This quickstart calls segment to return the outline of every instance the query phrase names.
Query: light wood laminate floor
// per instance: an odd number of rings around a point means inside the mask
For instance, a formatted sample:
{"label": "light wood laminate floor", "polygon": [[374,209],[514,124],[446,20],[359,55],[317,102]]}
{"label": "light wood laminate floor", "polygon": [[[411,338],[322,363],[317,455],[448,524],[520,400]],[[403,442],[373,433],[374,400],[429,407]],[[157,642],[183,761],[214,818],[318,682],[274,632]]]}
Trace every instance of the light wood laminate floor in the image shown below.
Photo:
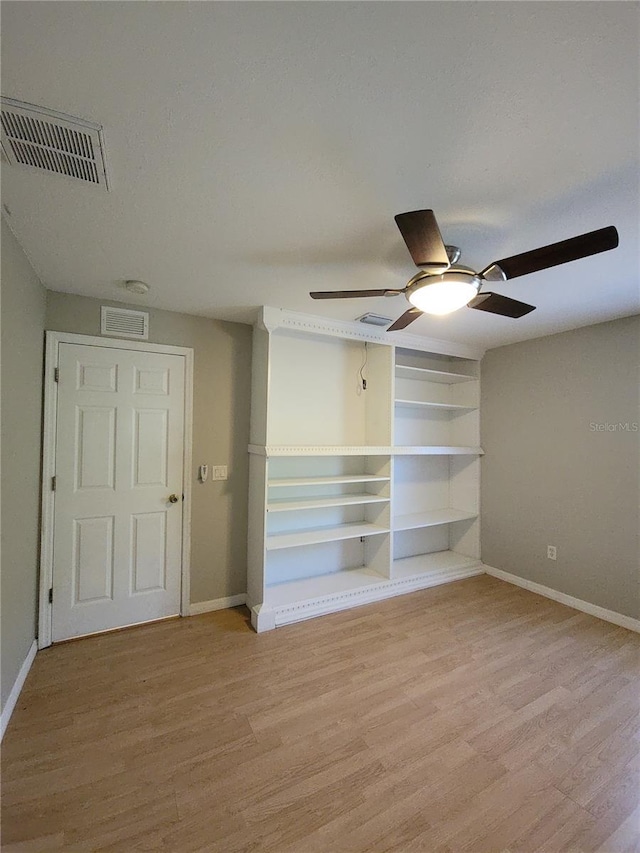
{"label": "light wood laminate floor", "polygon": [[3,742],[2,851],[190,851],[312,853],[447,851],[476,853],[638,852],[640,815],[640,636],[483,575],[479,577],[257,635],[250,629],[245,608],[153,625],[53,647],[37,656]]}

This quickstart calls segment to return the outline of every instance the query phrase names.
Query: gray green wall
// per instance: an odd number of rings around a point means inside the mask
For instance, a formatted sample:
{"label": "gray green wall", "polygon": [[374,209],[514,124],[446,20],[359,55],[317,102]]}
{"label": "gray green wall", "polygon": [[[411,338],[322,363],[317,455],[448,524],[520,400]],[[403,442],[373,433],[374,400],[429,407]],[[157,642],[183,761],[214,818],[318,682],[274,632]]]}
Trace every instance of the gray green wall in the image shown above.
{"label": "gray green wall", "polygon": [[3,218],[2,222],[1,291],[1,508],[1,703],[3,708],[36,635],[38,589],[42,388],[46,292]]}
{"label": "gray green wall", "polygon": [[[639,536],[640,470],[640,433],[632,429],[639,421],[640,317],[636,316],[491,350],[482,361],[481,441],[485,454],[482,461],[482,562],[618,613],[640,618],[640,565]],[[546,559],[547,544],[557,546],[557,562]],[[617,424],[629,424],[629,432]]]}
{"label": "gray green wall", "polygon": [[[100,305],[108,305],[149,311],[149,342],[194,348],[194,382],[191,561],[191,603],[202,602],[246,592],[246,565],[248,466],[252,330],[250,326],[132,305],[54,292],[47,292],[46,329],[98,336],[100,332]],[[196,477],[198,464],[228,464],[228,480],[200,483]]]}

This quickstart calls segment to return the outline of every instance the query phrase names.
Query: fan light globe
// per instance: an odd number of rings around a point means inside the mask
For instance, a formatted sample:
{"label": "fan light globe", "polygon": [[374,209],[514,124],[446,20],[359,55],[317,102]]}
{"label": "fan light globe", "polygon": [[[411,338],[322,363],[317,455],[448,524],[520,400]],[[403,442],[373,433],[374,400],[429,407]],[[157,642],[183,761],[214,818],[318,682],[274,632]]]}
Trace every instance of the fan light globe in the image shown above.
{"label": "fan light globe", "polygon": [[418,281],[407,297],[411,304],[425,313],[436,315],[446,315],[468,304],[477,294],[480,283],[475,275],[462,272],[446,272],[440,275],[423,278]]}

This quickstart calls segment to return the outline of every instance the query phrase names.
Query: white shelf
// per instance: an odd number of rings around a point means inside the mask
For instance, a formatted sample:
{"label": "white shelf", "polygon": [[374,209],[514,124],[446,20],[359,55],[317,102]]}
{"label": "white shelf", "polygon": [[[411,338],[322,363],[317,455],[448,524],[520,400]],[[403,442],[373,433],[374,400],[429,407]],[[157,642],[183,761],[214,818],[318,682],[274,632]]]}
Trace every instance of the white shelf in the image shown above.
{"label": "white shelf", "polygon": [[365,522],[338,525],[331,527],[318,528],[268,536],[266,538],[266,550],[275,550],[349,539],[389,532],[388,528]]}
{"label": "white shelf", "polygon": [[413,367],[401,365],[396,365],[395,372],[397,378],[409,379],[413,379],[444,384],[453,384],[475,380],[479,377],[473,375],[442,371],[425,368]]}
{"label": "white shelf", "polygon": [[403,446],[397,446],[393,448],[392,455],[483,455],[484,452],[481,447],[455,446],[440,446],[436,445],[422,446],[414,446],[407,445]]}
{"label": "white shelf", "polygon": [[456,411],[470,411],[477,410],[478,406],[470,406],[450,403],[430,402],[402,399],[395,399],[395,405],[399,407],[416,408],[422,409],[429,408]]}
{"label": "white shelf", "polygon": [[479,560],[447,550],[395,560],[392,564],[392,578],[397,580],[465,569],[479,565]]}
{"label": "white shelf", "polygon": [[331,507],[376,503],[389,502],[389,498],[370,494],[346,494],[337,496],[328,497],[308,498],[293,500],[278,499],[269,501],[267,505],[267,512],[276,512],[302,510]]}
{"label": "white shelf", "polygon": [[279,479],[271,479],[268,483],[268,487],[288,487],[292,486],[296,487],[303,486],[352,484],[374,482],[388,482],[391,478],[386,476],[362,475],[347,475],[345,476],[332,476],[310,477]]}
{"label": "white shelf", "polygon": [[347,456],[385,455],[389,456],[402,455],[482,455],[484,451],[478,446],[422,445],[405,445],[377,447],[347,447],[343,446],[321,447],[298,446],[294,447],[271,446],[259,447],[249,444],[249,452],[268,457],[325,456],[331,457]]}
{"label": "white shelf", "polygon": [[477,513],[469,512],[451,508],[443,508],[434,510],[397,516],[393,521],[393,529],[399,531],[423,528],[477,518]]}
{"label": "white shelf", "polygon": [[327,456],[360,456],[389,455],[393,452],[390,446],[365,446],[329,445],[269,445],[265,446],[250,444],[248,448],[249,453],[266,457]]}
{"label": "white shelf", "polygon": [[361,568],[345,570],[311,578],[307,578],[279,584],[267,585],[265,592],[265,604],[274,607],[312,600],[324,596],[348,593],[386,582],[389,580],[370,568]]}

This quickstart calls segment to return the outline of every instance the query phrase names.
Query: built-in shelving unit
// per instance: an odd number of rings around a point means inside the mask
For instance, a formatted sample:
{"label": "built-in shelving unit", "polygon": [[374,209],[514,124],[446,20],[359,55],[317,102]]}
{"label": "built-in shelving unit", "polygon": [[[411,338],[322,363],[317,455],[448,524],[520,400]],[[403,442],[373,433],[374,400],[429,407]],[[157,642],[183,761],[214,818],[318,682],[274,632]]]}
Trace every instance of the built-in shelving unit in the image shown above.
{"label": "built-in shelving unit", "polygon": [[346,324],[265,308],[255,329],[250,449],[249,562],[248,600],[254,626],[258,631],[480,573],[479,545],[479,354],[465,347],[426,342],[403,333],[391,335]]}

